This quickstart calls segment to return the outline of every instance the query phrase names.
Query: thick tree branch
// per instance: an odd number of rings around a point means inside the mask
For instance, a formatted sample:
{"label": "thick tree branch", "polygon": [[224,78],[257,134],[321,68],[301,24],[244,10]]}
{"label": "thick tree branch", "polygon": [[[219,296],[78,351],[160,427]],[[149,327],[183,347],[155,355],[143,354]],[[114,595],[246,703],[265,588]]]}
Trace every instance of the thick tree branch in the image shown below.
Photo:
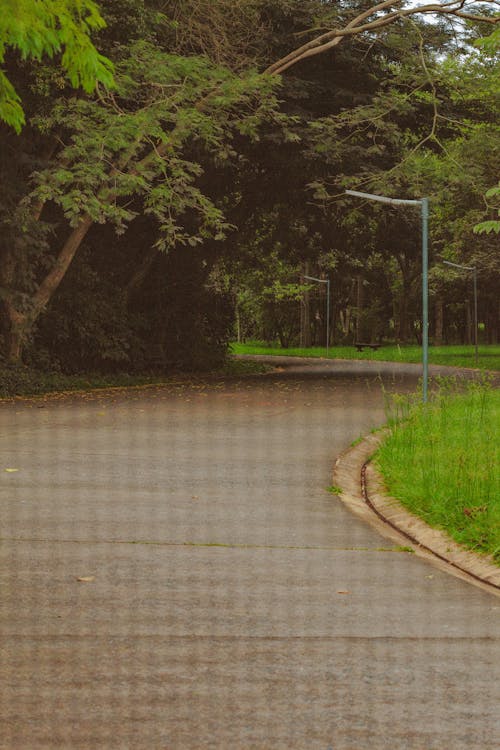
{"label": "thick tree branch", "polygon": [[[41,283],[32,298],[32,303],[30,313],[31,317],[36,318],[51,298],[61,282],[76,253],[87,233],[95,221],[89,214],[84,214],[80,219],[78,224],[72,231],[60,251],[54,264]],[[149,154],[138,164],[141,166],[146,165],[153,155]],[[110,178],[119,173],[118,168],[113,167],[110,173]],[[129,172],[132,174],[139,172],[139,166]],[[160,146],[161,151],[167,150]],[[108,195],[108,198],[113,197]]]}
{"label": "thick tree branch", "polygon": [[[395,6],[401,5],[402,0],[385,0],[360,14],[353,19],[344,27],[326,32],[306,43],[274,63],[265,70],[265,74],[278,75],[297,63],[309,57],[317,55],[327,51],[339,44],[344,38],[379,29],[391,24],[398,20],[420,14],[434,14],[444,16],[450,16],[477,22],[484,22],[495,24],[500,22],[500,16],[487,16],[465,12],[466,0],[458,0],[446,3],[434,3],[422,6],[396,10]],[[369,21],[367,19],[384,11],[391,11]]]}
{"label": "thick tree branch", "polygon": [[[270,74],[279,74],[289,67],[310,54],[318,54],[322,51],[322,46],[330,41],[336,34],[336,30],[330,30],[311,40],[274,63],[266,69],[265,73]],[[345,30],[351,29],[374,13],[401,3],[401,0],[385,0],[385,1],[357,16],[346,25]],[[340,36],[336,44],[340,42],[341,38]]]}
{"label": "thick tree branch", "polygon": [[[58,287],[88,231],[94,223],[94,219],[87,213],[81,216],[79,222],[69,235],[50,270],[45,276],[31,300],[29,317],[33,322],[45,307]],[[167,157],[175,142],[174,135],[179,134],[182,141],[182,130],[175,128],[169,141],[154,145],[146,155],[132,167],[128,169],[128,175],[137,175],[153,160]],[[134,145],[121,159],[118,165],[112,165],[108,177],[110,179],[119,174],[130,162],[133,157],[136,145],[142,140],[142,136],[138,136]],[[157,253],[156,249],[146,257],[144,265],[144,278]],[[116,196],[111,188],[103,188],[100,192],[101,196],[105,196],[108,201]],[[201,112],[212,94],[208,94],[201,99],[195,106]],[[33,207],[33,211],[39,217],[44,205],[43,201]],[[138,277],[127,291],[132,295],[134,285],[140,285],[143,280]]]}
{"label": "thick tree branch", "polygon": [[39,286],[31,301],[29,316],[33,319],[37,317],[57,289],[83,240],[93,223],[93,219],[86,213],[80,220],[78,224],[69,235],[54,264]]}

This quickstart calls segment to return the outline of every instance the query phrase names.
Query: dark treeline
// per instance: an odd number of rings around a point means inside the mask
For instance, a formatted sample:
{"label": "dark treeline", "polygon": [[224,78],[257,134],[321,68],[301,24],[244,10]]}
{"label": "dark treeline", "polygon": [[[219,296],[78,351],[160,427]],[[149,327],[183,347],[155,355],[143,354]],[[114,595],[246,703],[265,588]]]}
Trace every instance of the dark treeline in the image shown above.
{"label": "dark treeline", "polygon": [[[100,7],[108,26],[93,38],[97,48],[114,62],[116,87],[90,95],[70,89],[55,60],[25,61],[12,52],[5,67],[21,96],[28,121],[20,135],[0,124],[0,224],[0,330],[3,361],[68,372],[161,371],[171,368],[211,367],[223,360],[231,337],[279,339],[283,346],[324,342],[326,286],[305,281],[304,275],[331,280],[330,331],[332,344],[362,340],[420,341],[421,244],[419,211],[384,206],[345,197],[345,188],[408,198],[431,198],[431,342],[438,343],[472,342],[472,275],[443,265],[442,260],[477,267],[481,337],[488,343],[499,342],[499,263],[494,200],[484,196],[499,180],[498,66],[493,45],[476,47],[474,41],[492,32],[487,23],[453,27],[444,19],[430,24],[417,17],[398,19],[379,30],[346,38],[331,51],[302,60],[279,76],[262,74],[271,64],[320,30],[345,25],[367,3],[284,0],[109,0]],[[473,227],[489,218],[479,233]]]}

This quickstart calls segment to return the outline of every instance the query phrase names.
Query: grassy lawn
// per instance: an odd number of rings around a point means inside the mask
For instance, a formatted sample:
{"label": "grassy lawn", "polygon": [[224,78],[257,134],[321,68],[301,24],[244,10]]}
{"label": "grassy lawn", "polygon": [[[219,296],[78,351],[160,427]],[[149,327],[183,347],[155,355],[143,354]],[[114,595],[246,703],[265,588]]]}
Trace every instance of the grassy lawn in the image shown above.
{"label": "grassy lawn", "polygon": [[428,405],[416,404],[409,407],[407,399],[400,398],[390,423],[391,433],[376,455],[376,462],[383,476],[390,495],[400,500],[407,509],[423,518],[429,525],[443,529],[458,542],[475,551],[492,555],[500,566],[500,392],[483,385],[470,385],[467,391],[459,395],[451,393],[444,385]]}
{"label": "grassy lawn", "polygon": [[[337,346],[329,348],[329,358],[389,361],[411,363],[421,363],[422,353],[421,347],[414,345],[383,345],[378,351],[366,350],[359,352],[352,346]],[[230,348],[234,354],[255,354],[310,357],[326,357],[326,351],[324,347],[282,349],[278,346],[273,347],[261,342],[250,342],[243,344],[233,343]],[[446,346],[438,347],[430,346],[429,351],[429,360],[431,364],[475,368],[474,346]],[[479,355],[478,368],[488,370],[500,370],[500,345],[480,345],[478,351]]]}

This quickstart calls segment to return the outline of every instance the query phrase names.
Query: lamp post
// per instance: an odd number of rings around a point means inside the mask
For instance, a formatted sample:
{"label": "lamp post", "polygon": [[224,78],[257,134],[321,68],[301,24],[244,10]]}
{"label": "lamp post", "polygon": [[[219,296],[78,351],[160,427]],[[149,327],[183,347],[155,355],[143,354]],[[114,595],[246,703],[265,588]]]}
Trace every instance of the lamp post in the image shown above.
{"label": "lamp post", "polygon": [[328,357],[329,349],[329,330],[330,308],[330,279],[321,279],[305,275],[304,274],[303,278],[309,281],[325,284],[327,285],[326,315],[326,357]]}
{"label": "lamp post", "polygon": [[422,353],[423,375],[423,402],[426,403],[428,399],[428,227],[429,205],[428,198],[414,199],[399,199],[356,191],[350,190],[345,190],[346,194],[352,196],[380,202],[393,205],[409,205],[421,207],[422,227]]}
{"label": "lamp post", "polygon": [[473,272],[474,305],[474,332],[475,354],[475,364],[478,365],[478,315],[477,292],[477,267],[470,267],[444,260],[443,259],[443,264],[462,270]]}

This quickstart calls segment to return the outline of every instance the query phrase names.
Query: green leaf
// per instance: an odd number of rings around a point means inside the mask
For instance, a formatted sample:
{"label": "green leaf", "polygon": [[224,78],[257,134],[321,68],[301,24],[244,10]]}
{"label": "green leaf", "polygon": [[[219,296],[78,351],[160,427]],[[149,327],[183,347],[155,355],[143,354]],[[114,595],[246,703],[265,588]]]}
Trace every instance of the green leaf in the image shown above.
{"label": "green leaf", "polygon": [[15,129],[18,134],[25,123],[24,113],[20,102],[20,98],[12,85],[4,73],[0,69],[0,119]]}
{"label": "green leaf", "polygon": [[500,220],[488,220],[478,224],[474,226],[474,232],[477,234],[483,234],[500,233]]}
{"label": "green leaf", "polygon": [[[10,48],[18,51],[23,59],[33,58],[40,61],[44,55],[52,57],[64,49],[61,65],[74,88],[81,87],[90,94],[98,81],[106,87],[113,86],[113,64],[96,50],[90,39],[91,32],[103,28],[105,23],[94,0],[48,0],[34,2],[30,0],[3,3],[0,27],[0,64],[4,59],[6,50]],[[0,118],[19,132],[25,121],[19,97],[5,74],[0,72]]]}

